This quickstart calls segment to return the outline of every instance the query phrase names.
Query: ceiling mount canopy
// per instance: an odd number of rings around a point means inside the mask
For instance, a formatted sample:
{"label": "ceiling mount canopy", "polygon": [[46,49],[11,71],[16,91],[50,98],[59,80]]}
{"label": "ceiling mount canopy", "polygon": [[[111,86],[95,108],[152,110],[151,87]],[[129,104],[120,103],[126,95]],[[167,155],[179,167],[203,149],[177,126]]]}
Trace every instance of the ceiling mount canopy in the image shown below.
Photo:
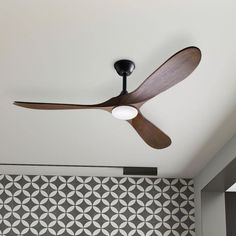
{"label": "ceiling mount canopy", "polygon": [[108,100],[102,103],[89,105],[70,104],[52,103],[29,102],[15,101],[14,104],[18,106],[32,109],[49,110],[82,109],[101,109],[112,113],[113,116],[117,118],[127,120],[129,124],[133,127],[144,141],[150,146],[156,149],[162,149],[168,147],[171,143],[171,139],[162,131],[144,117],[140,112],[140,108],[145,102],[163,92],[188,77],[193,72],[200,62],[201,58],[201,52],[199,48],[195,47],[188,47],[178,52],[171,57],[157,69],[135,90],[129,93],[127,91],[127,77],[133,72],[135,65],[131,60],[123,60],[117,61],[114,65],[117,72],[123,79],[122,91],[119,95]]}
{"label": "ceiling mount canopy", "polygon": [[120,94],[120,95],[124,95],[128,93],[127,90],[127,76],[130,76],[135,68],[135,63],[129,60],[123,59],[124,60],[120,60],[116,62],[115,61],[114,67],[117,73],[122,77],[123,81],[123,85],[122,90]]}

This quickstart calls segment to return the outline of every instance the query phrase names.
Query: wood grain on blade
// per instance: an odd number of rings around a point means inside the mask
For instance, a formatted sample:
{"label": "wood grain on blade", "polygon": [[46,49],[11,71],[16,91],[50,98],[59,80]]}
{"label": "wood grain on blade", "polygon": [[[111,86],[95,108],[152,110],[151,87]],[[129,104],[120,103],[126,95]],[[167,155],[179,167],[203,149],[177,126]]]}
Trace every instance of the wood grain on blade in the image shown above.
{"label": "wood grain on blade", "polygon": [[163,64],[146,79],[136,90],[126,95],[122,98],[122,102],[124,105],[127,104],[143,103],[148,100],[154,97],[164,91],[170,88],[181,81],[188,77],[194,70],[198,65],[201,59],[201,52],[198,48],[194,47],[189,47],[180,51],[174,55]]}
{"label": "wood grain on blade", "polygon": [[171,143],[171,139],[163,132],[153,124],[149,121],[139,112],[139,114],[133,119],[128,121],[134,128],[143,140],[150,146],[156,149],[162,149],[168,147]]}
{"label": "wood grain on blade", "polygon": [[112,107],[107,105],[108,106],[102,106],[101,104],[87,105],[69,104],[52,103],[48,103],[30,102],[25,102],[15,101],[14,104],[15,105],[22,107],[31,109],[48,110],[60,110],[79,109],[101,109],[109,111],[113,110],[112,109]]}

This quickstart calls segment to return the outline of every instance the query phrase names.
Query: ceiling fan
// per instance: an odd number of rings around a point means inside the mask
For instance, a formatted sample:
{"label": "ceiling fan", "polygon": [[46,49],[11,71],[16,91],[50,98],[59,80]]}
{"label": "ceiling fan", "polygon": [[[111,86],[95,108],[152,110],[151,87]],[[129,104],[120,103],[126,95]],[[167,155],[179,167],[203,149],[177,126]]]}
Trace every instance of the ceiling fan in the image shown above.
{"label": "ceiling fan", "polygon": [[119,60],[114,65],[115,69],[120,76],[122,76],[123,84],[122,92],[117,96],[110,99],[102,103],[90,105],[69,104],[53,103],[28,102],[16,101],[14,103],[15,105],[31,109],[52,110],[77,109],[101,109],[112,113],[113,116],[119,119],[127,120],[147,144],[156,149],[162,149],[168,147],[171,143],[171,139],[162,131],[144,117],[140,112],[140,108],[145,102],[173,86],[184,79],[193,72],[200,62],[201,58],[201,51],[196,47],[188,47],[178,52],[171,57],[157,69],[135,90],[129,93],[127,91],[127,77],[132,73],[135,68],[134,62],[127,60]]}

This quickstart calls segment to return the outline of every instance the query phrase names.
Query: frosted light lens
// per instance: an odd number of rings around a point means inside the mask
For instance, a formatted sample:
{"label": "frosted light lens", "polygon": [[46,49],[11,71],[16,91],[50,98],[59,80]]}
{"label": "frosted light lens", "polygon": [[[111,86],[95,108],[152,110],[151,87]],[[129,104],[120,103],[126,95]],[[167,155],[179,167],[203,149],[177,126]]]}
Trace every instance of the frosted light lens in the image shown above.
{"label": "frosted light lens", "polygon": [[113,116],[118,119],[124,120],[128,120],[132,119],[137,116],[138,112],[138,111],[135,107],[129,106],[118,106],[114,108],[113,107],[112,114]]}

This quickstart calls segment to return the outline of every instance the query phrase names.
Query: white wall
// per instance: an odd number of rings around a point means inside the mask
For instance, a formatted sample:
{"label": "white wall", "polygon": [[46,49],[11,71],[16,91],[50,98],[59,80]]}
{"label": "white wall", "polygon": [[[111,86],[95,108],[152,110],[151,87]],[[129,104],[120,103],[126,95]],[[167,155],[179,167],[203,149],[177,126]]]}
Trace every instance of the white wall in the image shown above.
{"label": "white wall", "polygon": [[[202,215],[201,208],[201,190],[228,164],[236,157],[236,134],[215,156],[199,174],[194,180],[195,184],[195,199],[196,221],[196,236],[211,236],[209,235],[204,234],[204,232],[207,232],[207,229],[202,229],[202,227],[206,227],[210,225],[210,223],[206,222],[202,223],[203,220],[201,216]],[[225,227],[225,222],[217,221],[217,216],[215,216],[215,227]],[[220,234],[216,234],[213,236],[225,236],[221,234],[220,235],[221,232],[218,233]],[[224,214],[224,212],[221,213]]]}
{"label": "white wall", "polygon": [[224,193],[212,192],[203,192],[201,196],[202,196],[201,200],[202,214],[202,235],[211,236],[226,236],[226,231],[225,210],[225,198]]}

